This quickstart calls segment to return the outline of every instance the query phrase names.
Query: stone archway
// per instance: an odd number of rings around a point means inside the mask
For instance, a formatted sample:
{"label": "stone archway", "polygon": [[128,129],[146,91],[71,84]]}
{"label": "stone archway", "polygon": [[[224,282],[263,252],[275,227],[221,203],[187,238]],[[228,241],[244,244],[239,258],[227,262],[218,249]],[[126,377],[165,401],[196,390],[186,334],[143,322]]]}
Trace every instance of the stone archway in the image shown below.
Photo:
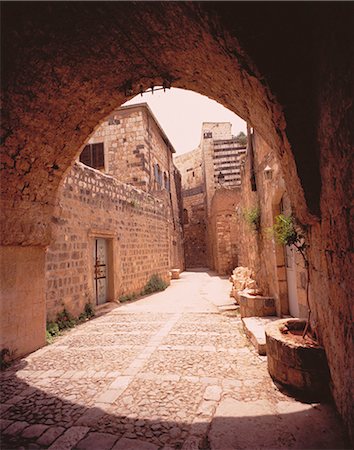
{"label": "stone archway", "polygon": [[[168,3],[49,3],[5,4],[3,8],[4,52],[2,66],[3,101],[2,140],[5,149],[2,154],[2,284],[5,298],[3,315],[12,345],[26,338],[28,344],[23,352],[32,350],[44,343],[44,330],[37,327],[45,321],[43,291],[45,249],[50,241],[50,223],[55,209],[58,186],[89,135],[101,120],[127,99],[125,93],[169,81],[173,86],[190,89],[213,98],[248,121],[277,153],[289,190],[292,207],[301,221],[311,226],[311,258],[314,268],[312,289],[320,300],[313,305],[318,333],[325,345],[330,363],[336,401],[340,411],[350,424],[349,394],[353,377],[347,376],[351,352],[342,350],[352,346],[351,312],[348,297],[351,261],[348,189],[351,185],[350,158],[352,146],[351,115],[353,100],[350,94],[352,67],[349,5],[268,5],[236,4]],[[15,320],[16,314],[25,312],[22,324]],[[311,213],[323,217],[320,224]]]}

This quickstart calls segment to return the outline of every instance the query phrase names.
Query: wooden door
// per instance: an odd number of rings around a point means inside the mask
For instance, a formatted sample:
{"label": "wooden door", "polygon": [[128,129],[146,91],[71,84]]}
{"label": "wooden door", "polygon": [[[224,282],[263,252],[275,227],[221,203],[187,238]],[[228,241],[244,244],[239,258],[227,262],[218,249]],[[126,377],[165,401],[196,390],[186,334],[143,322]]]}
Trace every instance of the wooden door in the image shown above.
{"label": "wooden door", "polygon": [[102,238],[95,238],[94,257],[94,282],[96,302],[97,305],[105,303],[107,301],[108,287],[108,279],[107,256],[107,240]]}

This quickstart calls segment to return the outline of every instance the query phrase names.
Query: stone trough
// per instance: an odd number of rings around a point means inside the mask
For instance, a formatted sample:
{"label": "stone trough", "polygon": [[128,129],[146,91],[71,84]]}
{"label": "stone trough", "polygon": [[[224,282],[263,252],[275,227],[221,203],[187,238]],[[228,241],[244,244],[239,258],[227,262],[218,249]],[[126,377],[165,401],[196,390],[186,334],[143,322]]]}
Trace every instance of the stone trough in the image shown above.
{"label": "stone trough", "polygon": [[[300,319],[281,319],[267,325],[265,330],[266,338],[266,346],[268,366],[268,370],[272,378],[285,387],[286,387],[290,394],[303,397],[311,401],[316,401],[328,397],[329,389],[329,373],[325,351],[322,347],[314,343],[309,342],[307,343],[300,338],[305,325],[307,321]],[[284,328],[289,329],[288,333],[283,333]],[[297,340],[294,336],[291,332],[297,334]]]}

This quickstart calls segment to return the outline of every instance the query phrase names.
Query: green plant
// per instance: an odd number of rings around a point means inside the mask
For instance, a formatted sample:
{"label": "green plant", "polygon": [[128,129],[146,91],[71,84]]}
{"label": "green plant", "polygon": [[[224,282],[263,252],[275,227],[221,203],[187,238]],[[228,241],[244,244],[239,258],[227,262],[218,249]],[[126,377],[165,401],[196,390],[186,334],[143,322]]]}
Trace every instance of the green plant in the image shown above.
{"label": "green plant", "polygon": [[283,214],[279,214],[279,215],[275,217],[275,221],[274,225],[270,229],[275,240],[278,244],[290,246],[293,245],[296,249],[302,256],[306,267],[308,263],[306,254],[307,244],[305,240],[305,235],[301,230],[299,225],[297,225],[295,218],[292,216],[287,216]]}
{"label": "green plant", "polygon": [[47,325],[46,329],[48,333],[52,336],[56,336],[59,335],[60,332],[58,324],[55,322],[48,322]]}
{"label": "green plant", "polygon": [[165,290],[168,286],[168,284],[162,280],[160,276],[156,274],[153,274],[145,286],[141,293],[141,295],[146,295],[151,293]]}
{"label": "green plant", "polygon": [[52,322],[47,322],[46,329],[46,340],[47,344],[51,344],[53,341],[55,337],[60,335],[60,332],[58,324],[56,322],[50,321]]}
{"label": "green plant", "polygon": [[309,328],[311,315],[311,310],[309,300],[310,273],[307,252],[308,245],[306,242],[305,235],[301,228],[297,223],[295,218],[292,216],[287,216],[283,214],[279,214],[275,218],[273,227],[270,228],[271,233],[278,244],[289,246],[293,246],[302,257],[306,271],[306,302],[308,310],[308,315],[306,325],[303,332],[303,338],[307,333]]}
{"label": "green plant", "polygon": [[258,232],[260,229],[260,220],[261,216],[259,207],[257,206],[256,206],[249,209],[244,210],[243,213],[244,218],[247,224],[254,230]]}
{"label": "green plant", "polygon": [[119,300],[121,303],[133,300],[137,298],[137,294],[133,293],[129,294],[123,295],[119,297]]}
{"label": "green plant", "polygon": [[65,329],[72,328],[76,325],[77,322],[75,318],[64,308],[62,312],[57,314],[57,318],[56,322],[58,326],[60,331]]}
{"label": "green plant", "polygon": [[88,319],[89,318],[94,317],[95,313],[94,306],[93,307],[92,303],[87,303],[85,304],[84,313]]}

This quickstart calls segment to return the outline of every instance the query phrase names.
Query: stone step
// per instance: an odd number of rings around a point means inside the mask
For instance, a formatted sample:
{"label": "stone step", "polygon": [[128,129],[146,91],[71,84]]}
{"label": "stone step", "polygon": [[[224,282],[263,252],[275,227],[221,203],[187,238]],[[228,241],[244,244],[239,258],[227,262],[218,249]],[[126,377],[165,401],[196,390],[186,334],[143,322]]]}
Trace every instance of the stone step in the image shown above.
{"label": "stone step", "polygon": [[232,304],[222,305],[218,306],[218,310],[223,312],[228,311],[234,311],[239,309],[239,306],[238,306],[233,303]]}
{"label": "stone step", "polygon": [[242,318],[243,327],[247,336],[255,347],[257,351],[260,355],[266,355],[266,345],[265,328],[268,323],[281,319],[276,316],[266,316],[264,317],[246,317]]}

